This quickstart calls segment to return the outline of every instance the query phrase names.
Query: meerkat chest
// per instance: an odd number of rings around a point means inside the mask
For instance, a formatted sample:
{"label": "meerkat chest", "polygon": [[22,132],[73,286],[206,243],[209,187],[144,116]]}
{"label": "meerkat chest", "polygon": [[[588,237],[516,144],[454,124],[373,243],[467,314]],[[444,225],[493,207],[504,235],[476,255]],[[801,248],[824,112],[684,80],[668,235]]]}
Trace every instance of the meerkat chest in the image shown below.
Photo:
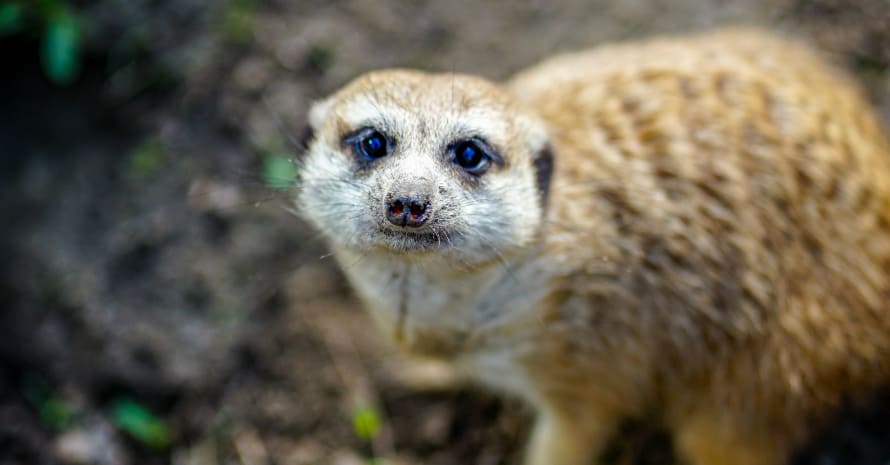
{"label": "meerkat chest", "polygon": [[521,360],[528,351],[533,349],[534,337],[529,334],[539,327],[536,323],[541,299],[545,292],[539,280],[541,273],[519,266],[513,268],[499,267],[483,273],[474,273],[463,276],[428,265],[367,257],[351,267],[347,254],[340,254],[344,271],[371,314],[396,343],[410,353],[448,361],[467,377],[500,390],[510,392],[533,402],[536,398]]}
{"label": "meerkat chest", "polygon": [[[388,331],[394,333],[406,333],[418,330],[427,333],[439,332],[468,333],[472,331],[476,309],[479,305],[481,290],[491,283],[474,282],[460,283],[421,264],[365,256],[350,266],[351,258],[341,258],[342,268],[365,305],[369,308],[373,317]],[[348,253],[341,253],[340,257],[349,257]]]}

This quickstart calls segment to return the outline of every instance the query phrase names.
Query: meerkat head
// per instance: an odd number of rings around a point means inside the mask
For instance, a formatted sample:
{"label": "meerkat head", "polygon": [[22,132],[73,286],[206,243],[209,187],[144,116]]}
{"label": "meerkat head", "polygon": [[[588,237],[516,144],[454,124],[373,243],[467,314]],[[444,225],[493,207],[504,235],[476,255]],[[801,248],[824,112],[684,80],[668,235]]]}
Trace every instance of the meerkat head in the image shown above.
{"label": "meerkat head", "polygon": [[336,246],[362,253],[381,251],[408,257],[420,257],[435,254],[470,265],[493,260],[530,244],[542,226],[552,165],[552,158],[544,125],[497,85],[475,77],[450,74],[437,75],[390,69],[361,76],[330,97],[313,105],[309,117],[312,135],[304,158],[298,202],[301,213]]}

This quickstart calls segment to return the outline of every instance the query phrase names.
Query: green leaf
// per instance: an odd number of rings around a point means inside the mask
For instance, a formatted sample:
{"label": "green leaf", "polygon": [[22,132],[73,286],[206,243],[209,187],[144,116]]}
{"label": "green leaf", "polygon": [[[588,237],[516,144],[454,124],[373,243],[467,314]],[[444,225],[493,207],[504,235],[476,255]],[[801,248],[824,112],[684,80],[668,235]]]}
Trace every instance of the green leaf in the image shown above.
{"label": "green leaf", "polygon": [[359,406],[353,413],[353,427],[357,436],[364,440],[370,440],[374,438],[379,431],[381,424],[380,416],[374,408],[370,406]]}
{"label": "green leaf", "polygon": [[276,189],[287,189],[293,187],[296,181],[298,173],[295,163],[290,159],[286,157],[278,155],[269,155],[264,157],[262,170],[264,180],[267,186]]}
{"label": "green leaf", "polygon": [[45,400],[39,407],[40,417],[43,423],[52,429],[58,431],[64,430],[70,426],[75,422],[77,415],[75,408],[70,404],[57,397],[52,397]]}
{"label": "green leaf", "polygon": [[128,163],[128,173],[133,176],[140,177],[149,177],[159,172],[163,165],[166,155],[164,148],[159,140],[155,139],[149,139],[138,146],[130,153]]}
{"label": "green leaf", "polygon": [[14,3],[0,4],[0,37],[13,34],[21,29],[23,23],[24,11],[23,7],[21,5]]}
{"label": "green leaf", "polygon": [[171,431],[164,422],[138,403],[128,399],[119,399],[112,405],[112,416],[117,426],[141,442],[155,449],[166,449],[171,445],[172,439]]}
{"label": "green leaf", "polygon": [[224,38],[232,42],[239,43],[245,43],[250,41],[253,33],[256,13],[253,0],[230,0],[224,10],[221,25],[221,31]]}
{"label": "green leaf", "polygon": [[47,23],[43,39],[42,56],[43,65],[46,73],[55,84],[67,84],[74,80],[80,70],[80,30],[75,16],[60,8],[50,16]]}
{"label": "green leaf", "polygon": [[74,405],[55,395],[53,390],[47,382],[41,378],[33,376],[28,376],[22,388],[23,395],[38,411],[41,422],[47,427],[55,431],[60,431],[69,427],[77,421],[79,413]]}

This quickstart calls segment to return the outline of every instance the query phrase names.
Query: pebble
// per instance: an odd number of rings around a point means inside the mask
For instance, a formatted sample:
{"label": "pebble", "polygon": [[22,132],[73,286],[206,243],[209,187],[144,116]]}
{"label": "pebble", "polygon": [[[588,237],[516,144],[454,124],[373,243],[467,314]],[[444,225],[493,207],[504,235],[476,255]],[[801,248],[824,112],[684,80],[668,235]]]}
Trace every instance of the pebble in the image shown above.
{"label": "pebble", "polygon": [[117,442],[113,429],[108,424],[97,423],[86,428],[69,430],[61,434],[54,440],[53,449],[55,457],[62,463],[71,464],[124,465],[129,463],[120,446]]}

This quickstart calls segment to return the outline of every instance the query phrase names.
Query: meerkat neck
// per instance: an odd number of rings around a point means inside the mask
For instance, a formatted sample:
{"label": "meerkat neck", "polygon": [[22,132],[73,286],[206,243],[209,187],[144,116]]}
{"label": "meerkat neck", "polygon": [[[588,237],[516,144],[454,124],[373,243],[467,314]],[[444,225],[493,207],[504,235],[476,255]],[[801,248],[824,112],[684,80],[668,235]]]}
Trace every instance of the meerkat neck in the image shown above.
{"label": "meerkat neck", "polygon": [[[449,358],[467,349],[467,345],[477,342],[486,332],[487,328],[499,327],[528,316],[544,291],[544,278],[538,267],[532,265],[533,253],[521,254],[482,266],[469,268],[445,263],[438,259],[425,260],[386,253],[357,254],[347,250],[339,250],[336,255],[349,279],[380,325],[393,336],[398,344],[413,353],[440,358]],[[504,302],[511,303],[512,312],[503,312]]]}

